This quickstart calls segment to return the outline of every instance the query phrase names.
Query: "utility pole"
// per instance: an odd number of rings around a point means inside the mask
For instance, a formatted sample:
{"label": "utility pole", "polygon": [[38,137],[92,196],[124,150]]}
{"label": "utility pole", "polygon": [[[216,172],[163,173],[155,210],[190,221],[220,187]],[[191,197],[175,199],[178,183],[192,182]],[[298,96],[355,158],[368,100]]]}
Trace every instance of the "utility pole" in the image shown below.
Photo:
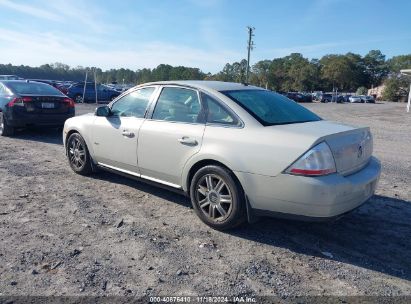
{"label": "utility pole", "polygon": [[98,97],[97,88],[96,73],[96,68],[94,68],[94,82],[95,92],[95,96],[96,104],[98,104]]}
{"label": "utility pole", "polygon": [[84,84],[83,95],[82,102],[85,103],[85,95],[87,82],[88,72],[86,69],[85,81]]}
{"label": "utility pole", "polygon": [[254,41],[253,43],[252,37],[254,36],[253,31],[256,29],[253,27],[247,26],[248,32],[248,50],[247,63],[246,78],[245,83],[248,83],[249,74],[250,66],[250,53],[252,49],[253,51],[254,45]]}

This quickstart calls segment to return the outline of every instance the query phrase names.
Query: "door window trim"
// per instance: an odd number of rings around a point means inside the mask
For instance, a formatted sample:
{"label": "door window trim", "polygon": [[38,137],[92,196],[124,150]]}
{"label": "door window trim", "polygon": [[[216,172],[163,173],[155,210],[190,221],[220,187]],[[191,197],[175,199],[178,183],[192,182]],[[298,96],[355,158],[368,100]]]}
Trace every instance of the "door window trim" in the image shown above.
{"label": "door window trim", "polygon": [[[145,113],[143,117],[133,117],[131,118],[140,119],[147,119],[147,116],[152,103],[158,98],[158,94],[159,86],[157,85],[148,85],[146,86],[142,86],[133,88],[124,92],[120,95],[118,96],[112,101],[107,105],[110,109],[111,110],[114,104],[122,99],[123,97],[136,91],[148,88],[154,88],[154,90],[150,98],[146,107]],[[127,117],[122,117],[125,118]]]}
{"label": "door window trim", "polygon": [[205,117],[203,122],[191,122],[171,121],[159,119],[153,119],[153,117],[154,111],[157,105],[162,92],[164,88],[176,88],[189,90],[194,91],[196,92],[198,100],[199,100],[201,109],[200,114],[204,116],[205,114],[204,112],[206,109],[202,100],[201,97],[200,91],[197,89],[192,87],[188,87],[179,85],[173,85],[169,84],[171,85],[160,85],[157,95],[155,99],[147,112],[147,116],[146,119],[152,121],[153,121],[172,123],[188,124],[195,125],[206,125],[206,117]]}
{"label": "door window trim", "polygon": [[[218,98],[215,96],[209,93],[202,90],[201,89],[201,93],[207,95],[211,98],[221,107],[229,113],[233,118],[237,119],[238,123],[237,125],[220,123],[216,122],[209,122],[207,121],[208,117],[208,106],[207,104],[206,111],[207,111],[206,116],[206,126],[220,127],[231,128],[244,128],[244,123],[242,119],[227,105]],[[204,100],[202,102],[205,104]]]}

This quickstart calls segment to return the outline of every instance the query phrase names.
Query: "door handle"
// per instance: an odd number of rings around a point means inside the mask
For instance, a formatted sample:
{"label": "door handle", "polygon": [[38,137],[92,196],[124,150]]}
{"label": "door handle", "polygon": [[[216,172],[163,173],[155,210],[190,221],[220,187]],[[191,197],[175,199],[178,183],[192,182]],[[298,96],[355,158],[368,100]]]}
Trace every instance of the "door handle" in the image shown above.
{"label": "door handle", "polygon": [[126,137],[131,137],[129,138],[134,137],[134,133],[126,130],[123,130],[122,135]]}
{"label": "door handle", "polygon": [[196,140],[186,136],[182,136],[184,137],[178,139],[178,140],[181,144],[192,145],[194,146],[198,144],[198,142]]}

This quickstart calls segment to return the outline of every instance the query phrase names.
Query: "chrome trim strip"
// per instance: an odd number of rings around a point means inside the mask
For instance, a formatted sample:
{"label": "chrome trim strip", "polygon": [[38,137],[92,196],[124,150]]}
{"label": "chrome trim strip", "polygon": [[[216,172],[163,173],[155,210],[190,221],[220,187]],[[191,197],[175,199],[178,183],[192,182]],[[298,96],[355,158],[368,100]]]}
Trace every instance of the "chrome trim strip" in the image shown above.
{"label": "chrome trim strip", "polygon": [[117,167],[112,166],[99,162],[98,161],[98,165],[105,167],[131,175],[141,178],[145,179],[168,186],[179,189],[183,188],[182,187],[176,184],[171,183],[158,179],[143,175],[127,170],[121,169]]}
{"label": "chrome trim strip", "polygon": [[100,162],[98,162],[98,165],[109,168],[115,170],[131,175],[138,177],[141,177],[141,175],[137,173],[127,170],[118,168],[118,167],[111,166]]}
{"label": "chrome trim strip", "polygon": [[171,183],[158,179],[143,175],[141,175],[141,179],[142,178],[159,183],[175,188],[181,189],[182,187],[176,184]]}

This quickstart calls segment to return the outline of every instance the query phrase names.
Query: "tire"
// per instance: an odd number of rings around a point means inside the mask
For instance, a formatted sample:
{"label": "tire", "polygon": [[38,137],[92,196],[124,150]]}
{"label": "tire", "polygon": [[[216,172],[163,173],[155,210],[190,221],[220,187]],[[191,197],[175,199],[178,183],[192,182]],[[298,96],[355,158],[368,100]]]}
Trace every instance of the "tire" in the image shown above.
{"label": "tire", "polygon": [[3,136],[13,136],[15,133],[15,128],[9,125],[5,117],[3,112],[0,112],[0,135]]}
{"label": "tire", "polygon": [[91,174],[92,170],[91,158],[86,144],[82,136],[78,133],[74,133],[70,135],[68,141],[67,139],[66,151],[69,163],[72,170],[76,173],[82,175],[87,175]]}
{"label": "tire", "polygon": [[74,101],[77,103],[82,103],[84,102],[83,99],[82,95],[78,94],[74,96]]}
{"label": "tire", "polygon": [[230,171],[222,167],[214,165],[210,165],[202,168],[197,171],[192,179],[190,186],[190,196],[193,207],[197,215],[204,223],[213,228],[219,230],[225,230],[233,228],[241,224],[245,221],[246,217],[245,196],[243,190]]}

